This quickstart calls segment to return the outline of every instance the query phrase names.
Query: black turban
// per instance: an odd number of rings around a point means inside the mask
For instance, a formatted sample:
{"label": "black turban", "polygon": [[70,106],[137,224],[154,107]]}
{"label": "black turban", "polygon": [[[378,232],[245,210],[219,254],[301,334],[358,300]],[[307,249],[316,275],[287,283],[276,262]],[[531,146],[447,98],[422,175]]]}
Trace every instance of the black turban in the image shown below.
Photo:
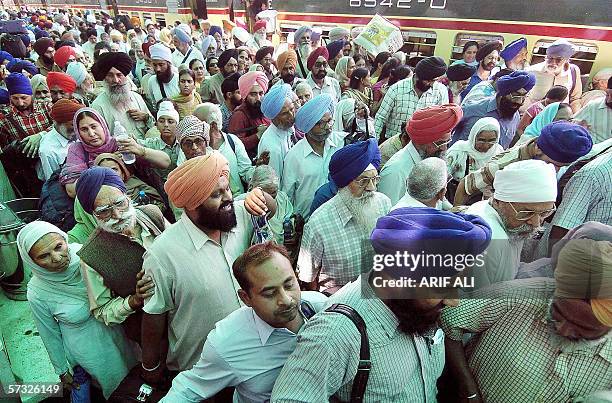
{"label": "black turban", "polygon": [[238,58],[238,50],[236,49],[229,49],[222,52],[218,59],[218,67],[223,70],[225,66],[231,58],[234,58],[237,62]]}
{"label": "black turban", "polygon": [[434,56],[430,57],[427,57],[422,60],[418,62],[415,68],[415,72],[418,78],[422,80],[432,80],[445,74],[447,69],[447,66],[442,58]]}
{"label": "black turban", "polygon": [[233,73],[224,79],[221,85],[221,89],[224,95],[228,92],[233,92],[237,90],[238,90],[238,80],[241,74],[237,73]]}
{"label": "black turban", "polygon": [[447,77],[450,81],[462,81],[466,80],[472,76],[475,72],[477,68],[476,66],[471,66],[462,63],[458,63],[449,67],[446,73]]}
{"label": "black turban", "polygon": [[255,59],[256,61],[260,61],[264,59],[266,55],[271,54],[269,55],[273,55],[274,51],[274,47],[270,46],[265,46],[258,50],[255,55]]}
{"label": "black turban", "polygon": [[479,62],[483,60],[488,55],[495,50],[499,51],[498,52],[502,50],[502,46],[501,42],[497,41],[491,41],[486,43],[480,47],[476,54],[476,60]]}
{"label": "black turban", "polygon": [[115,68],[125,75],[129,74],[133,66],[133,62],[129,55],[123,52],[109,52],[100,54],[98,59],[91,68],[91,73],[96,81],[103,81],[111,68]]}

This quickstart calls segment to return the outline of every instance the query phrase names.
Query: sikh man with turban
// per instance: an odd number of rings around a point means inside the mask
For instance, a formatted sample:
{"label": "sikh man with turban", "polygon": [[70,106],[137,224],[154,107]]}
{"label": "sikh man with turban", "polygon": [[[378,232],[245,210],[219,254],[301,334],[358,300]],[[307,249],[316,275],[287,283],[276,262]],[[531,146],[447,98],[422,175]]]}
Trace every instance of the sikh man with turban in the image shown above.
{"label": "sikh man with turban", "polygon": [[235,49],[227,49],[218,57],[218,64],[219,72],[215,74],[209,79],[204,81],[201,85],[200,90],[200,94],[203,102],[212,102],[222,105],[225,99],[224,94],[221,88],[223,81],[228,77],[237,72],[238,68],[238,51]]}
{"label": "sikh man with turban", "polygon": [[388,197],[375,191],[379,178],[377,169],[380,163],[380,154],[375,138],[365,141],[361,141],[345,146],[332,155],[329,167],[331,179],[338,188],[338,193],[314,212],[305,226],[298,261],[299,277],[307,289],[332,294],[346,284],[356,279],[367,268],[362,265],[371,260],[366,257],[370,249],[364,250],[362,245],[366,244],[378,218],[388,213],[391,208],[391,203]]}
{"label": "sikh man with turban", "polygon": [[417,63],[414,74],[411,78],[399,81],[388,88],[375,118],[375,131],[380,136],[384,131],[386,139],[394,136],[400,133],[402,125],[408,121],[416,110],[425,108],[429,106],[449,104],[448,89],[437,80],[447,72],[447,66],[441,58],[432,56],[425,58]]}
{"label": "sikh man with turban", "polygon": [[90,309],[94,317],[108,325],[125,323],[124,329],[132,340],[140,340],[139,315],[129,318],[136,312],[142,309],[145,299],[153,294],[152,278],[143,276],[144,272],[140,270],[136,277],[136,287],[128,292],[121,286],[127,271],[135,269],[122,262],[141,262],[143,252],[148,249],[169,224],[165,219],[157,206],[151,205],[135,206],[127,194],[127,189],[117,172],[110,168],[95,166],[83,172],[76,185],[76,196],[84,211],[94,217],[98,227],[89,237],[80,251],[83,279],[89,295]]}
{"label": "sikh man with turban", "polygon": [[[173,205],[184,210],[182,217],[153,243],[145,255],[143,265],[146,275],[151,276],[155,284],[154,295],[145,302],[142,332],[143,347],[142,360],[142,377],[148,383],[158,384],[161,374],[167,369],[173,376],[179,371],[191,369],[198,360],[208,333],[213,329],[216,323],[241,306],[237,293],[239,287],[231,271],[233,261],[249,247],[253,234],[252,215],[273,217],[276,211],[276,203],[270,195],[257,188],[248,193],[245,200],[234,203],[229,184],[229,169],[227,161],[217,150],[205,155],[188,160],[170,174],[164,187]],[[169,346],[167,355],[161,354],[160,345],[167,329]]]}
{"label": "sikh man with turban", "polygon": [[498,41],[490,41],[479,47],[475,59],[478,63],[478,67],[472,76],[467,87],[461,94],[461,98],[464,99],[471,89],[480,82],[488,80],[491,76],[491,72],[497,65],[499,61],[499,53],[502,49],[502,43]]}
{"label": "sikh man with turban", "polygon": [[[451,286],[461,271],[461,267],[449,267],[439,263],[402,267],[400,262],[377,263],[375,259],[373,270],[366,271],[333,296],[334,302],[348,305],[357,312],[365,324],[369,343],[371,364],[368,381],[363,390],[363,401],[436,402],[437,382],[445,365],[445,351],[444,334],[437,324],[443,308],[451,312],[458,303],[454,289],[426,287],[432,278],[443,277],[449,279]],[[359,365],[361,338],[356,326],[350,319],[335,311],[321,311],[301,328],[296,347],[282,369],[272,392],[272,402],[289,402],[356,401],[351,398]],[[490,227],[478,216],[446,212],[430,208],[401,208],[379,218],[369,239],[376,256],[387,258],[398,253],[411,255],[438,254],[455,258],[481,254],[491,239]],[[394,287],[388,282],[402,279],[413,281],[417,286]]]}
{"label": "sikh man with turban", "polygon": [[498,120],[500,125],[500,135],[499,144],[505,149],[507,149],[515,135],[520,119],[520,115],[519,110],[525,101],[527,93],[532,89],[535,84],[535,76],[531,73],[523,71],[515,71],[510,74],[499,78],[496,82],[497,91],[495,96],[486,97],[469,105],[463,107],[464,117],[454,130],[452,139],[453,143],[459,140],[467,140],[473,125],[479,120],[484,117],[492,117]]}
{"label": "sikh man with turban", "polygon": [[191,28],[186,24],[181,24],[177,27],[173,29],[172,28],[173,42],[176,48],[172,54],[172,63],[178,70],[183,65],[189,66],[190,62],[195,59],[200,60],[204,65],[205,60],[200,50],[197,49],[193,44],[193,40],[191,36]]}
{"label": "sikh man with turban", "polygon": [[476,70],[476,67],[463,63],[458,63],[450,66],[446,72],[446,76],[448,80],[448,90],[449,102],[457,104],[461,104],[461,93],[469,84],[470,79]]}
{"label": "sikh man with turban", "polygon": [[328,61],[330,57],[329,52],[326,47],[319,47],[312,51],[307,61],[307,67],[310,72],[308,75],[306,82],[310,85],[315,96],[322,94],[328,94],[333,98],[336,103],[340,100],[341,96],[340,86],[338,80],[328,75]]}
{"label": "sikh man with turban", "polygon": [[305,79],[308,75],[310,69],[307,68],[307,61],[312,51],[312,45],[311,38],[313,31],[310,26],[303,25],[294,32],[294,49],[297,55],[297,63],[298,67],[297,71],[297,75],[301,78]]}
{"label": "sikh man with turban", "polygon": [[[527,61],[528,51],[527,49],[528,43],[526,38],[522,37],[513,41],[504,47],[504,48],[500,53],[500,57],[504,62],[505,67],[514,70],[523,70],[527,67],[526,63]],[[492,72],[492,75],[496,73],[495,68]]]}
{"label": "sikh man with turban", "polygon": [[545,219],[554,213],[557,193],[556,167],[543,161],[535,160],[528,160],[512,163],[496,173],[493,185],[496,190],[492,198],[475,203],[467,209],[466,213],[481,216],[493,230],[493,241],[487,249],[484,258],[484,264],[476,268],[474,272],[476,286],[480,287],[499,282],[513,280],[517,274],[524,242],[532,236],[542,225]]}
{"label": "sikh man with turban", "polygon": [[393,155],[384,166],[380,174],[381,178],[379,186],[379,190],[390,198],[394,206],[406,193],[406,180],[415,164],[428,157],[439,157],[443,159],[447,150],[451,131],[461,119],[462,115],[461,108],[453,103],[439,106],[434,106],[416,111],[407,123],[405,130],[410,138],[410,142],[401,150]]}
{"label": "sikh man with turban", "polygon": [[519,146],[514,147],[493,157],[485,166],[465,176],[458,184],[454,202],[456,206],[466,204],[470,198],[477,198],[482,192],[486,197],[492,193],[493,180],[497,172],[514,162],[533,159],[542,160],[553,165],[558,170],[573,163],[590,152],[593,146],[593,141],[588,131],[583,127],[574,123],[563,121],[558,121],[545,126],[542,130],[540,135]]}
{"label": "sikh man with turban", "polygon": [[273,85],[289,84],[294,91],[298,84],[306,81],[296,75],[296,70],[298,61],[296,52],[292,49],[290,49],[278,55],[276,61],[276,66],[278,70],[278,75],[271,81]]}
{"label": "sikh man with turban", "polygon": [[53,173],[59,169],[65,162],[68,150],[69,144],[75,140],[73,124],[74,113],[85,106],[73,100],[65,99],[60,99],[51,107],[51,116],[53,120],[53,126],[42,138],[39,149],[39,156],[43,173],[42,181],[47,181]]}
{"label": "sikh man with turban", "polygon": [[532,72],[535,76],[536,80],[535,87],[531,90],[525,103],[527,107],[534,103],[544,99],[549,89],[556,85],[564,85],[568,90],[568,96],[562,102],[570,104],[574,113],[578,112],[582,106],[580,99],[582,95],[582,84],[580,67],[570,62],[570,59],[576,51],[575,47],[572,43],[565,39],[558,39],[549,46],[546,50],[546,57],[544,61],[528,67],[527,71]]}
{"label": "sikh man with turban", "polygon": [[131,89],[131,83],[128,78],[133,66],[132,60],[125,52],[111,52],[100,55],[91,70],[95,80],[104,82],[103,90],[92,104],[92,108],[98,111],[110,125],[114,122],[120,122],[127,132],[139,139],[143,139],[148,129],[154,126],[155,122],[147,107],[145,102],[141,95]]}
{"label": "sikh man with turban", "polygon": [[248,154],[252,158],[257,155],[257,147],[260,139],[263,133],[271,123],[270,119],[263,114],[261,108],[263,98],[268,89],[268,80],[265,74],[259,71],[254,71],[245,73],[239,78],[238,83],[242,104],[234,110],[230,119],[228,128],[228,132],[235,134],[243,143]]}
{"label": "sikh man with turban", "polygon": [[[470,298],[462,299],[456,308],[443,311],[442,327],[447,337],[447,355],[451,374],[463,388],[458,394],[459,398],[481,401],[514,403],[539,401],[562,402],[608,402],[610,397],[610,357],[612,353],[612,242],[587,239],[572,239],[561,249],[554,270],[554,278],[531,278],[505,282],[470,293]],[[464,333],[473,334],[467,345],[463,347]]]}
{"label": "sikh man with turban", "polygon": [[54,103],[61,99],[72,99],[77,87],[76,81],[69,75],[63,72],[58,72],[52,71],[47,74],[47,84],[50,90],[51,102]]}
{"label": "sikh man with turban", "polygon": [[[10,99],[10,105],[4,109],[0,123],[0,149],[15,141],[19,141],[22,148],[20,152],[33,158],[37,155],[41,140],[47,130],[51,127],[53,122],[50,113],[51,104],[46,102],[37,102],[33,100],[33,93],[29,78],[20,73],[11,73],[4,80]],[[37,178],[35,170],[29,167],[19,166],[9,170],[7,165],[7,172],[11,181],[15,186],[26,197],[39,197],[41,185]]]}
{"label": "sikh man with turban", "polygon": [[261,109],[265,117],[271,120],[271,124],[265,131],[262,136],[258,145],[258,156],[267,151],[269,155],[269,164],[275,171],[281,182],[284,168],[284,160],[289,150],[293,145],[291,138],[295,132],[293,126],[295,122],[295,107],[291,99],[292,92],[290,84],[282,84],[273,87],[264,97],[262,102]]}
{"label": "sikh man with turban", "polygon": [[162,43],[156,43],[149,48],[152,68],[156,77],[152,77],[148,80],[149,92],[152,98],[151,100],[154,105],[162,99],[166,98],[170,99],[180,94],[178,69],[172,65],[172,59],[171,50]]}
{"label": "sikh man with turban", "polygon": [[329,170],[329,163],[333,154],[341,147],[336,136],[332,136],[334,100],[327,93],[316,96],[301,107],[295,118],[295,128],[305,134],[304,138],[298,141],[287,153],[284,161],[281,188],[289,197],[294,207],[295,213],[301,215],[304,219],[308,219],[312,202],[316,191],[319,187],[327,182]]}
{"label": "sikh man with turban", "polygon": [[47,76],[48,73],[53,70],[55,62],[54,61],[55,49],[54,45],[55,43],[53,39],[48,37],[42,37],[35,42],[33,46],[34,50],[38,54],[38,58],[36,61],[36,66],[39,70],[41,75]]}

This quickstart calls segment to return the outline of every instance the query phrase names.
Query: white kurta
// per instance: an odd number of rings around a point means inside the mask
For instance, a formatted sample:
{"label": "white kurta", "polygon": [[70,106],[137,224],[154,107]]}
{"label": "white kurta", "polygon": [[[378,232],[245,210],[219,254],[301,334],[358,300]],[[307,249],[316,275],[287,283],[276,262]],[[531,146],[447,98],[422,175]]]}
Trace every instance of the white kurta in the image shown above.
{"label": "white kurta", "polygon": [[154,118],[149,112],[143,98],[136,92],[130,92],[131,103],[129,109],[134,109],[142,112],[146,112],[149,116],[146,122],[133,120],[125,111],[119,110],[112,104],[107,92],[105,90],[95,99],[91,106],[103,116],[112,132],[115,121],[119,121],[126,130],[128,134],[132,134],[139,139],[144,139],[148,128],[154,125]]}
{"label": "white kurta", "polygon": [[190,62],[195,59],[200,60],[205,66],[205,60],[201,52],[195,46],[191,46],[188,50],[186,55],[182,53],[177,48],[172,54],[172,62],[175,67],[179,68],[184,64],[187,68]]}
{"label": "white kurta", "polygon": [[165,97],[163,95],[160,89],[160,85],[156,76],[154,74],[148,81],[148,85],[149,89],[148,93],[151,97],[154,105],[155,105],[163,98],[171,98],[180,94],[179,83],[179,78],[178,73],[175,69],[172,79],[168,83],[164,83],[163,86],[165,93]]}
{"label": "white kurta", "polygon": [[293,127],[288,130],[281,130],[272,123],[265,131],[260,139],[258,146],[258,157],[265,151],[269,151],[269,161],[268,165],[274,169],[282,183],[282,179],[284,164],[284,160],[289,150],[292,146],[291,137],[294,132]]}

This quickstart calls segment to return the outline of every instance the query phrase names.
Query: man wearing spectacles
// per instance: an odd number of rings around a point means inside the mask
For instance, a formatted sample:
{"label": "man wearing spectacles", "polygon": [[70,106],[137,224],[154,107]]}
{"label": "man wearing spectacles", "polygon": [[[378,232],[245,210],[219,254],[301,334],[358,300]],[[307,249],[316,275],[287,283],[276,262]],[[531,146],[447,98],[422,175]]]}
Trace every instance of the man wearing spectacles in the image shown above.
{"label": "man wearing spectacles", "polygon": [[331,178],[338,188],[338,193],[315,211],[305,227],[298,259],[299,278],[305,285],[306,289],[332,294],[344,285],[356,279],[365,268],[363,264],[370,261],[364,245],[368,243],[369,236],[376,225],[377,219],[388,213],[392,205],[388,197],[376,191],[380,179],[377,169],[380,163],[380,154],[375,138],[367,141],[360,141],[342,148],[332,156],[329,166]]}
{"label": "man wearing spectacles", "polygon": [[555,203],[557,195],[557,187],[556,172],[554,166],[543,161],[533,160],[514,162],[495,174],[494,183],[495,193],[491,199],[478,202],[468,208],[466,213],[480,216],[492,227],[492,241],[484,253],[484,264],[474,270],[476,288],[495,283],[514,279],[517,274],[524,242],[528,239],[541,227],[545,220],[555,212]]}
{"label": "man wearing spectacles", "polygon": [[306,81],[311,87],[313,91],[313,95],[328,94],[337,102],[340,100],[341,94],[340,86],[338,80],[328,76],[328,69],[329,51],[324,47],[319,47],[312,51],[307,61],[307,67],[310,72]]}
{"label": "man wearing spectacles", "polygon": [[534,87],[537,78],[531,73],[523,71],[515,71],[510,74],[501,77],[496,81],[497,91],[495,96],[487,97],[463,107],[464,115],[462,121],[458,124],[453,133],[452,140],[453,143],[459,140],[467,140],[472,127],[480,119],[484,117],[492,117],[498,120],[500,124],[500,138],[499,143],[504,149],[508,148],[516,132],[520,119],[519,109],[525,101],[526,94]]}

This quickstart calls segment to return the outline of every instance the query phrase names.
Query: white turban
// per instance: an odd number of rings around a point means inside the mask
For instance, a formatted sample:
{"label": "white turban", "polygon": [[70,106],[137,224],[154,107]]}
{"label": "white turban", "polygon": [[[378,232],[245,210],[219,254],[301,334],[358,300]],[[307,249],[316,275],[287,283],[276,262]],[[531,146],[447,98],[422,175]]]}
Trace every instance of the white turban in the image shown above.
{"label": "white turban", "polygon": [[557,197],[557,186],[556,171],[553,165],[540,160],[525,160],[510,164],[503,169],[496,172],[493,185],[495,190],[494,198],[501,201],[508,202],[530,203],[545,202],[554,202]]}
{"label": "white turban", "polygon": [[149,48],[152,60],[164,60],[168,62],[172,63],[171,51],[168,47],[161,43],[156,43]]}
{"label": "white turban", "polygon": [[239,27],[236,27],[232,29],[232,36],[236,37],[241,42],[245,43],[249,41],[251,37],[249,33],[243,28]]}
{"label": "white turban", "polygon": [[180,119],[179,118],[179,114],[174,107],[174,105],[169,101],[164,101],[159,104],[159,107],[157,115],[157,119],[158,119],[163,116],[172,118],[173,119],[178,123]]}

